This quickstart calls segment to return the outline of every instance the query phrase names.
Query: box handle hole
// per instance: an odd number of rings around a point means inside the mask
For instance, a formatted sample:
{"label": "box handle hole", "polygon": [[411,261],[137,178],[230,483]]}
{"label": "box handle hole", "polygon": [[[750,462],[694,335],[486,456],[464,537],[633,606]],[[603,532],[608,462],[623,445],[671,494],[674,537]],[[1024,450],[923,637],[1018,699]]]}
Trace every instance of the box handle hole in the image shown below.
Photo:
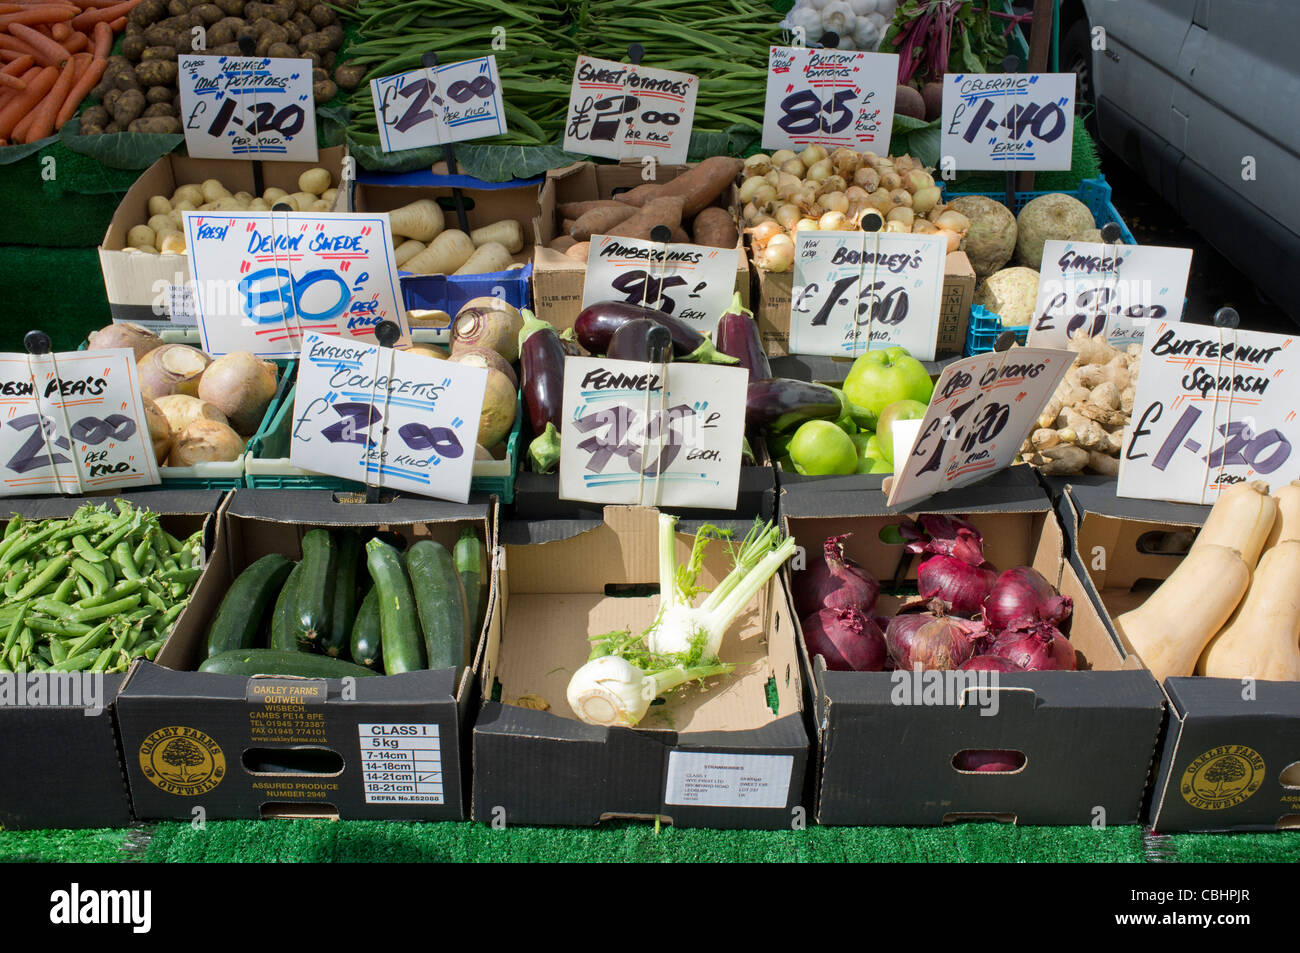
{"label": "box handle hole", "polygon": [[241,757],[242,766],[250,775],[293,775],[338,776],[344,770],[344,759],[340,754],[330,749],[321,747],[301,747],[297,748],[250,748],[245,750]]}
{"label": "box handle hole", "polygon": [[1300,790],[1300,761],[1296,761],[1285,767],[1281,772],[1279,776],[1279,780],[1283,787],[1295,790]]}
{"label": "box handle hole", "polygon": [[1183,557],[1187,554],[1195,538],[1197,531],[1192,528],[1172,531],[1150,531],[1139,536],[1135,545],[1140,554]]}
{"label": "box handle hole", "polygon": [[336,806],[326,803],[305,803],[283,801],[279,802],[265,802],[260,809],[260,815],[262,819],[297,819],[308,818],[338,820],[340,815]]}
{"label": "box handle hole", "polygon": [[952,812],[944,815],[943,822],[947,824],[968,823],[995,823],[1015,825],[1017,821],[1017,815],[1010,813],[982,812]]}
{"label": "box handle hole", "polygon": [[1276,824],[1276,830],[1300,830],[1300,814],[1285,815],[1279,818]]}
{"label": "box handle hole", "polygon": [[604,587],[604,594],[609,597],[623,597],[627,598],[638,597],[647,597],[659,595],[660,591],[658,583],[607,583]]}
{"label": "box handle hole", "polygon": [[1025,755],[1020,751],[1004,749],[964,749],[953,756],[952,765],[957,772],[964,774],[988,773],[1003,774],[1014,774],[1023,770],[1027,760]]}

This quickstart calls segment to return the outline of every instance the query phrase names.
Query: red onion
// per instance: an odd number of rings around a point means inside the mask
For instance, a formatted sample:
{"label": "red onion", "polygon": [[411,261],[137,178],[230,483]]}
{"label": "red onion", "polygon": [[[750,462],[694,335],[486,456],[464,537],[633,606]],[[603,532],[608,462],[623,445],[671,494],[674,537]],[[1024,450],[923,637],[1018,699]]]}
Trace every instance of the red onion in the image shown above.
{"label": "red onion", "polygon": [[1018,665],[1003,657],[992,655],[980,655],[966,661],[958,669],[962,671],[980,671],[1013,672],[1024,671]]}
{"label": "red onion", "polygon": [[953,556],[971,565],[979,566],[985,561],[982,550],[983,538],[979,531],[970,523],[957,517],[941,514],[922,514],[916,522],[904,521],[899,528],[900,533],[907,542],[905,547],[908,552],[916,554],[927,553]]}
{"label": "red onion", "polygon": [[871,576],[845,556],[843,542],[851,533],[825,539],[822,557],[796,576],[794,597],[796,611],[802,619],[824,608],[855,608],[869,615],[873,609],[879,592],[879,585]]}
{"label": "red onion", "polygon": [[911,671],[918,663],[923,670],[953,670],[972,657],[983,634],[982,623],[948,616],[941,601],[929,602],[929,611],[909,611],[926,603],[917,602],[906,606],[890,622],[885,634],[885,643],[896,669]]}
{"label": "red onion", "polygon": [[960,752],[953,759],[954,766],[959,770],[977,772],[1014,772],[1023,766],[1025,759],[1021,752],[1010,750],[974,750],[968,749]]}
{"label": "red onion", "polygon": [[1031,622],[1022,620],[1003,631],[996,639],[988,650],[988,655],[1002,657],[1026,671],[1075,670],[1077,666],[1076,653],[1071,643],[1055,626],[1044,622]]}
{"label": "red onion", "polygon": [[881,671],[886,659],[884,636],[878,626],[858,609],[850,608],[825,608],[804,619],[801,623],[806,644],[810,655],[821,655],[825,660],[828,669],[836,671]]}
{"label": "red onion", "polygon": [[939,598],[950,604],[955,615],[972,616],[979,613],[997,578],[996,572],[992,569],[972,565],[957,557],[942,554],[933,556],[921,563],[918,569],[918,584],[920,595],[923,599]]}
{"label": "red onion", "polygon": [[997,578],[982,607],[982,615],[986,625],[992,632],[999,633],[1021,620],[1048,623],[1056,627],[1068,618],[1072,609],[1072,601],[1069,597],[1058,595],[1046,578],[1032,567],[1020,566],[1002,572]]}

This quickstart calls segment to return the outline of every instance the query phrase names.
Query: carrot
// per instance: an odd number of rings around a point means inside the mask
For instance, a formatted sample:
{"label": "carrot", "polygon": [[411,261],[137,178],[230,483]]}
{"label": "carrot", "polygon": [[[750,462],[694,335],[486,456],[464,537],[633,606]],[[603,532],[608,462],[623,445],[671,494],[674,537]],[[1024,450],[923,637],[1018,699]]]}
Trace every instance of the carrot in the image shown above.
{"label": "carrot", "polygon": [[25,41],[38,50],[43,52],[54,61],[54,65],[62,64],[70,55],[64,47],[30,27],[20,23],[14,23],[9,26],[9,32],[15,38]]}
{"label": "carrot", "polygon": [[51,31],[52,38],[58,42],[63,43],[72,35],[72,29],[67,22],[62,21],[53,24]]}
{"label": "carrot", "polygon": [[102,21],[95,24],[93,31],[93,52],[95,56],[105,58],[110,55],[114,38],[114,31],[112,27]]}
{"label": "carrot", "polygon": [[17,12],[0,15],[0,28],[15,24],[44,24],[67,21],[78,15],[75,7],[50,4],[44,7],[28,8]]}
{"label": "carrot", "polygon": [[94,57],[83,73],[79,75],[56,117],[55,128],[59,128],[70,119],[84,99],[99,81],[108,65],[105,58]]}
{"label": "carrot", "polygon": [[127,15],[141,0],[126,0],[112,6],[87,10],[74,17],[71,22],[74,29],[84,30],[101,21],[111,22]]}
{"label": "carrot", "polygon": [[125,29],[127,22],[127,16],[121,16],[111,21],[110,26],[114,33],[119,33]]}
{"label": "carrot", "polygon": [[37,63],[43,66],[52,66],[56,64],[51,62],[48,55],[36,49],[24,41],[0,31],[0,48],[14,50],[21,54],[31,55]]}
{"label": "carrot", "polygon": [[50,91],[31,114],[33,118],[24,140],[28,142],[36,141],[52,134],[56,118],[75,80],[78,65],[74,57],[65,64],[56,82]]}
{"label": "carrot", "polygon": [[79,53],[84,50],[91,43],[86,34],[78,31],[79,32],[72,32],[69,38],[60,44],[70,53]]}
{"label": "carrot", "polygon": [[11,135],[12,141],[16,144],[26,142],[26,134],[32,123],[35,113],[33,111],[26,114],[15,127]]}
{"label": "carrot", "polygon": [[15,77],[19,77],[36,63],[30,55],[22,54],[0,69],[0,73]]}
{"label": "carrot", "polygon": [[0,84],[19,91],[26,89],[26,84],[21,80],[13,76],[0,72]]}
{"label": "carrot", "polygon": [[14,97],[0,112],[0,137],[8,138],[21,120],[41,101],[54,85],[60,74],[60,70],[55,67],[43,67],[34,79],[23,78],[28,84],[28,88]]}

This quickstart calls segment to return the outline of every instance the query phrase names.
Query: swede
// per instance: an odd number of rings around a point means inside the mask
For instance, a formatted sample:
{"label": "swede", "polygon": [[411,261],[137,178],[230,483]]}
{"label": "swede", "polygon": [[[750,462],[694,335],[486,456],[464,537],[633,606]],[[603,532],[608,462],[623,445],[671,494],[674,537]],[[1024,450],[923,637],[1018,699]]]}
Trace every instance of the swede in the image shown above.
{"label": "swede", "polygon": [[251,434],[257,429],[276,390],[276,376],[274,366],[247,352],[232,352],[214,361],[199,381],[198,396],[212,404],[225,414],[231,426],[241,434]]}
{"label": "swede", "polygon": [[193,396],[178,394],[173,394],[158,398],[154,404],[163,416],[173,438],[181,433],[196,419],[210,419],[228,425],[228,418],[219,408],[207,401]]}
{"label": "swede", "polygon": [[470,300],[458,312],[452,326],[452,353],[475,347],[486,347],[500,355],[509,363],[519,358],[519,334],[523,327],[523,318],[520,312],[510,304],[502,299],[491,297],[481,297]]}
{"label": "swede", "polygon": [[172,432],[167,420],[159,406],[150,398],[142,396],[142,401],[145,412],[152,447],[158,465],[164,465],[171,448],[172,440]]}
{"label": "swede", "polygon": [[205,462],[229,462],[239,459],[245,448],[244,440],[228,426],[217,421],[201,418],[195,420],[175,439],[168,460],[168,465],[186,467]]}
{"label": "swede", "polygon": [[156,399],[172,394],[198,395],[199,381],[205,370],[212,362],[209,356],[195,348],[180,344],[164,344],[151,350],[138,360],[138,373],[141,392],[146,396]]}
{"label": "swede", "polygon": [[88,337],[87,346],[88,350],[97,350],[117,348],[127,348],[132,350],[137,362],[148,353],[163,344],[160,337],[141,325],[127,322],[109,324],[93,333]]}

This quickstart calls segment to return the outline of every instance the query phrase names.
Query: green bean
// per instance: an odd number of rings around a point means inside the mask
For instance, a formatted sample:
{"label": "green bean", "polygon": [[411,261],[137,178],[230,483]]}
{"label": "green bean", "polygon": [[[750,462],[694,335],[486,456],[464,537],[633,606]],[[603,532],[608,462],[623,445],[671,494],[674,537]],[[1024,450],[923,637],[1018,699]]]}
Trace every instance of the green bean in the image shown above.
{"label": "green bean", "polygon": [[105,561],[108,557],[91,545],[89,541],[84,534],[78,534],[72,538],[72,543],[74,547],[84,560],[90,563],[99,563]]}

